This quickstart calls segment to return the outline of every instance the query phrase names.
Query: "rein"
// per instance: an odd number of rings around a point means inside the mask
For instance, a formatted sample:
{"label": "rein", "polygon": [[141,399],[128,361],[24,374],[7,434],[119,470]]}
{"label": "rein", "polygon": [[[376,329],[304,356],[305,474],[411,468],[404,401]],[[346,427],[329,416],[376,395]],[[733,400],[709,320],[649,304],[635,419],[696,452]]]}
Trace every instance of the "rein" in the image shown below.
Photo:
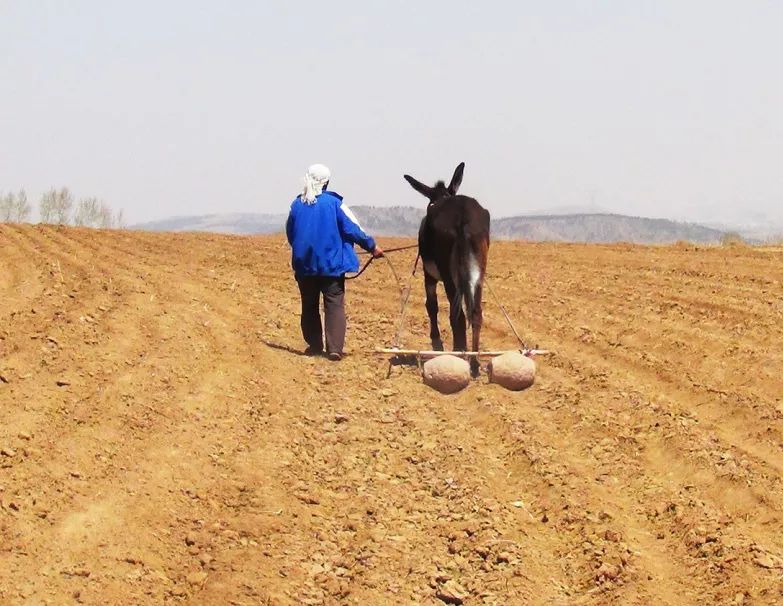
{"label": "rein", "polygon": [[351,276],[345,276],[344,280],[353,280],[361,276],[364,272],[371,264],[374,261],[375,257],[370,257],[357,273]]}
{"label": "rein", "polygon": [[[418,247],[418,243],[413,245],[403,246],[384,250],[384,256],[389,264],[393,274],[399,285],[400,281],[394,268],[389,259],[385,257],[386,254],[401,251],[413,249]],[[376,258],[372,256],[369,258],[357,273],[351,276],[346,276],[344,280],[353,280],[359,277],[372,263]],[[364,254],[362,255],[372,254],[365,251],[361,251],[357,254]]]}
{"label": "rein", "polygon": [[[387,253],[396,252],[400,251],[413,249],[418,247],[418,244],[409,245],[400,247],[398,247],[384,250],[384,254]],[[358,252],[359,256],[360,255],[372,254],[368,252],[363,250]]]}

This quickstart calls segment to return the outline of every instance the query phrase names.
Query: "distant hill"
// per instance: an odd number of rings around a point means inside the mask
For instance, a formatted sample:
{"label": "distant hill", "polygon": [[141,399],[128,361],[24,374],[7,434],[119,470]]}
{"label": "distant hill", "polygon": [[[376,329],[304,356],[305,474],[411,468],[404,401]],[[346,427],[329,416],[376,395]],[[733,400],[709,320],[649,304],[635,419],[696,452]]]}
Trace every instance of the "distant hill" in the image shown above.
{"label": "distant hill", "polygon": [[619,241],[652,244],[660,244],[684,241],[715,244],[720,242],[726,232],[696,224],[677,222],[672,220],[637,217],[615,214],[576,214],[553,216],[520,216],[499,219],[493,222],[492,229],[495,238],[598,243],[606,243]]}
{"label": "distant hill", "polygon": [[[718,244],[726,232],[696,224],[607,213],[570,214],[518,216],[494,219],[491,227],[493,239],[521,239],[535,241],[549,241],[606,243],[622,241],[638,243],[657,244],[684,241]],[[356,206],[353,210],[367,230],[378,235],[398,235],[415,236],[425,210],[412,207],[395,207],[385,208]]]}
{"label": "distant hill", "polygon": [[407,206],[379,207],[364,206],[352,206],[351,208],[365,230],[371,233],[383,236],[416,236],[425,213],[427,209]]}
{"label": "distant hill", "polygon": [[190,231],[197,232],[202,231],[220,233],[243,234],[270,234],[284,231],[287,214],[234,213],[232,214],[216,214],[193,216],[181,216],[133,225],[130,229],[146,231],[171,231],[175,232]]}
{"label": "distant hill", "polygon": [[[518,216],[493,219],[492,234],[495,239],[522,239],[534,241],[551,241],[605,243],[625,241],[634,243],[657,244],[685,241],[714,244],[719,243],[727,231],[704,226],[699,224],[606,213],[571,214]],[[282,232],[286,221],[286,214],[265,214],[239,213],[181,217],[134,225],[132,229],[151,231],[205,231],[241,234],[268,234]],[[390,207],[355,206],[351,208],[367,232],[383,236],[416,236],[425,208],[400,206]]]}

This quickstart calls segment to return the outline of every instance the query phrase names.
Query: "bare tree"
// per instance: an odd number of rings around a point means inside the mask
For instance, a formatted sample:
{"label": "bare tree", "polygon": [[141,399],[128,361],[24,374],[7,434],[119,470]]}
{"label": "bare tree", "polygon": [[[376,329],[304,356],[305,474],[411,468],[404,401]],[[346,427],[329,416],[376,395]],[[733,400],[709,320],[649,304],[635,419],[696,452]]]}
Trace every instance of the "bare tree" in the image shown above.
{"label": "bare tree", "polygon": [[70,191],[64,187],[59,190],[52,189],[43,194],[40,201],[39,208],[40,218],[42,223],[68,224],[73,203],[73,198]]}
{"label": "bare tree", "polygon": [[32,210],[32,208],[28,200],[25,189],[21,189],[17,194],[15,198],[13,220],[20,223],[29,221]]}
{"label": "bare tree", "polygon": [[55,222],[59,224],[66,224],[69,222],[71,210],[73,205],[73,198],[70,192],[67,188],[61,188],[58,194],[57,204],[55,208]]}
{"label": "bare tree", "polygon": [[57,194],[56,190],[52,189],[42,194],[39,203],[39,214],[41,223],[51,223],[54,214],[54,210]]}
{"label": "bare tree", "polygon": [[124,229],[126,226],[124,216],[124,210],[120,209],[116,214],[115,219],[115,224],[116,228],[120,229]]}
{"label": "bare tree", "polygon": [[[122,211],[115,213],[109,205],[95,197],[79,199],[72,216],[72,223],[77,226],[100,228],[124,227],[124,216]],[[57,190],[53,189],[42,195],[40,209],[42,223],[66,223],[72,204],[72,198],[67,189]]]}
{"label": "bare tree", "polygon": [[99,226],[100,216],[100,208],[101,204],[97,198],[92,197],[80,200],[77,204],[73,219],[74,226],[82,226],[95,227]]}
{"label": "bare tree", "polygon": [[105,228],[110,228],[114,227],[114,214],[111,208],[105,203],[101,202],[99,209],[99,214],[98,227]]}
{"label": "bare tree", "polygon": [[28,220],[30,213],[30,207],[25,190],[20,190],[17,194],[11,193],[0,196],[0,221],[5,222],[9,222],[20,223]]}
{"label": "bare tree", "polygon": [[10,193],[6,195],[0,195],[0,222],[10,222],[12,214],[12,207],[14,203],[14,195]]}

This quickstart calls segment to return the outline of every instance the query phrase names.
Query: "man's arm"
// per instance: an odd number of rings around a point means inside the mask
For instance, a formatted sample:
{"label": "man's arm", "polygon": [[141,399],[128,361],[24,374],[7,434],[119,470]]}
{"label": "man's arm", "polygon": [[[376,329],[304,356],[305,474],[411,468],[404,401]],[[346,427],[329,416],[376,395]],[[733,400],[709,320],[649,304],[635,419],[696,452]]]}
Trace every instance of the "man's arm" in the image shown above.
{"label": "man's arm", "polygon": [[293,242],[293,232],[294,226],[293,211],[292,209],[289,213],[286,224],[286,234],[290,246]]}
{"label": "man's arm", "polygon": [[337,210],[337,219],[339,228],[343,238],[353,243],[358,245],[366,251],[375,253],[376,249],[380,254],[375,256],[382,256],[382,252],[376,245],[375,240],[364,232],[356,217],[347,205],[341,203]]}

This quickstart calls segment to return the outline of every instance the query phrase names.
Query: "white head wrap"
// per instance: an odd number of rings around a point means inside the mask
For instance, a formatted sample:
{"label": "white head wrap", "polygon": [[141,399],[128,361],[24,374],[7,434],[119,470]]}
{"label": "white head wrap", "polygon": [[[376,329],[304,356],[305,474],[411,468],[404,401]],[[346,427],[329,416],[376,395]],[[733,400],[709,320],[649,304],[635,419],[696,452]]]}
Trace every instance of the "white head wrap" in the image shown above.
{"label": "white head wrap", "polygon": [[330,179],[330,170],[325,166],[321,164],[315,164],[310,166],[304,178],[304,189],[301,198],[304,203],[309,204],[315,203],[316,198],[323,190],[325,186]]}

